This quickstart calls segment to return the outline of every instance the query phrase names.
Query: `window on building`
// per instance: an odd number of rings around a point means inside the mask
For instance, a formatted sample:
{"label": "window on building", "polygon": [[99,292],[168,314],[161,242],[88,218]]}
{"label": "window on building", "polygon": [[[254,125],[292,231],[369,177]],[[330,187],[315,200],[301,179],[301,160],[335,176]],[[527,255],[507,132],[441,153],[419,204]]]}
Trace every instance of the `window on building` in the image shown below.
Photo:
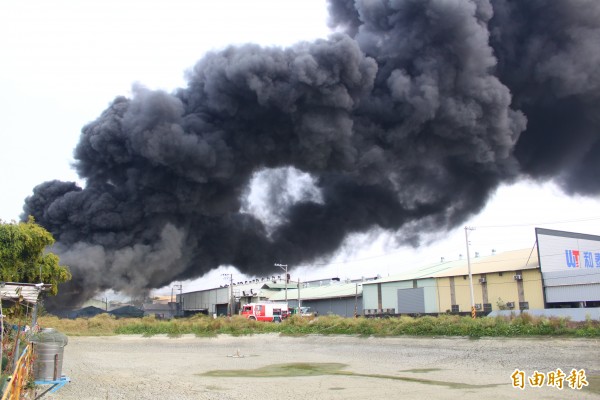
{"label": "window on building", "polygon": [[529,303],[527,302],[519,302],[519,309],[521,310],[525,310],[529,309]]}
{"label": "window on building", "polygon": [[451,311],[453,312],[457,312],[455,313],[459,312],[459,305],[452,305],[451,307]]}
{"label": "window on building", "polygon": [[485,303],[483,304],[484,312],[491,312],[492,310],[492,304],[490,303]]}

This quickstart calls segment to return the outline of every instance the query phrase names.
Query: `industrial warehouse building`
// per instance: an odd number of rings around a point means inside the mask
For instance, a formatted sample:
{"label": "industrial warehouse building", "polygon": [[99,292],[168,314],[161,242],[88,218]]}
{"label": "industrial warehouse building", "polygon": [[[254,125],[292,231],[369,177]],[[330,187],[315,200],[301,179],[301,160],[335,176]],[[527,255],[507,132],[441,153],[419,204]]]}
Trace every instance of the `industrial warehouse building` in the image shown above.
{"label": "industrial warehouse building", "polygon": [[315,312],[321,315],[333,314],[350,317],[362,313],[362,282],[347,282],[341,283],[337,278],[299,283],[300,289],[297,282],[286,283],[281,277],[272,277],[268,279],[258,279],[236,283],[216,288],[197,291],[177,295],[177,300],[184,316],[200,313],[209,315],[224,316],[229,314],[230,298],[233,305],[233,314],[237,314],[243,305],[261,301],[268,301],[285,302],[287,289],[287,299],[290,307],[297,307],[299,302],[305,307],[311,307],[311,311]]}
{"label": "industrial warehouse building", "polygon": [[[597,236],[536,228],[536,245],[532,248],[505,252],[484,257],[476,257],[470,260],[474,300],[476,310],[483,313],[500,310],[538,310],[562,308],[589,308],[600,307],[600,237]],[[371,282],[365,282],[363,286],[363,300],[364,314],[430,314],[471,312],[471,292],[468,260],[462,260],[442,262],[411,272]]]}
{"label": "industrial warehouse building", "polygon": [[228,314],[228,307],[230,299],[230,290],[226,287],[203,290],[180,294],[176,295],[176,301],[179,305],[179,309],[182,316],[187,316],[199,313],[210,315],[215,314],[219,316]]}
{"label": "industrial warehouse building", "polygon": [[[426,314],[471,312],[470,285],[467,260],[456,260],[435,264],[415,271],[393,276],[363,284],[363,300],[364,314]],[[536,249],[524,249],[481,257],[476,257],[471,260],[471,266],[475,306],[478,311],[485,312],[507,308],[517,310],[544,307],[544,303],[538,259]]]}
{"label": "industrial warehouse building", "polygon": [[[337,279],[301,283],[291,282],[287,284],[279,277],[256,279],[218,288],[186,293],[178,295],[177,299],[184,316],[199,312],[211,315],[228,315],[229,305],[233,303],[233,314],[237,313],[242,305],[260,301],[285,301],[287,291],[287,300],[290,307],[307,306],[320,315],[334,314],[347,317],[356,315],[470,313],[471,307],[471,291],[468,259],[463,259],[438,263],[405,273],[384,278],[341,282]],[[529,312],[565,309],[586,308],[586,313],[591,315],[600,314],[600,236],[590,235],[536,228],[536,245],[530,248],[471,258],[470,262],[475,308],[480,313],[529,310]]]}
{"label": "industrial warehouse building", "polygon": [[[310,310],[317,315],[324,315],[333,314],[345,317],[351,317],[362,314],[362,282],[341,282],[333,280],[331,283],[323,285],[316,285],[313,283],[301,284],[300,290],[296,287],[288,291],[287,298],[288,305],[293,308],[297,308],[300,302],[302,307],[310,307]],[[279,291],[269,298],[273,301],[286,301],[285,291]]]}
{"label": "industrial warehouse building", "polygon": [[600,307],[600,236],[536,228],[536,239],[538,246],[543,289],[547,308],[583,308]]}
{"label": "industrial warehouse building", "polygon": [[[285,281],[278,277],[255,279],[248,281],[234,283],[215,288],[185,293],[177,296],[177,301],[184,316],[200,313],[210,315],[223,316],[238,313],[243,305],[255,302],[270,300],[271,296],[281,291],[284,291],[286,286]],[[290,289],[295,283],[290,283]],[[233,310],[228,310],[232,304]]]}

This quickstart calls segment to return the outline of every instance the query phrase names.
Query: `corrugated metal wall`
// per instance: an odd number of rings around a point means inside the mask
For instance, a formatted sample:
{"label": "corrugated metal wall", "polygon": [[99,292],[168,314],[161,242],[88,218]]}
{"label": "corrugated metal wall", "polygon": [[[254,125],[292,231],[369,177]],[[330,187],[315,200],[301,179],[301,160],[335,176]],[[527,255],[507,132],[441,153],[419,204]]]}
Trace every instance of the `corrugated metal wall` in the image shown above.
{"label": "corrugated metal wall", "polygon": [[562,271],[542,272],[546,298],[546,302],[550,303],[565,302],[600,301],[600,273],[595,276],[590,274],[588,269],[573,269]]}
{"label": "corrugated metal wall", "polygon": [[546,300],[549,303],[571,302],[594,301],[600,301],[600,283],[595,284],[572,285],[548,287],[545,288]]}
{"label": "corrugated metal wall", "polygon": [[417,281],[417,287],[424,289],[424,297],[425,313],[436,313],[440,312],[439,307],[439,296],[437,288],[436,281],[434,278],[429,278],[427,279],[421,279]]}
{"label": "corrugated metal wall", "polygon": [[365,285],[363,283],[363,291],[362,302],[365,309],[378,309],[378,296],[377,285],[373,284]]}
{"label": "corrugated metal wall", "polygon": [[398,307],[396,313],[402,314],[411,313],[425,313],[425,301],[424,288],[412,288],[410,289],[401,289],[397,290],[398,302]]}
{"label": "corrugated metal wall", "polygon": [[[355,297],[329,299],[311,300],[302,300],[302,306],[311,307],[311,311],[316,311],[320,315],[327,315],[332,314],[344,317],[353,317],[356,303],[358,315],[362,315],[362,299],[359,294],[357,301],[355,301]],[[290,307],[297,307],[297,300],[289,300],[288,303]]]}
{"label": "corrugated metal wall", "polygon": [[[203,309],[207,309],[210,314],[215,313],[217,304],[227,304],[229,301],[229,288],[218,288],[214,289],[200,291],[183,294],[183,311],[195,311]],[[180,295],[176,295],[179,302]]]}
{"label": "corrugated metal wall", "polygon": [[[435,313],[439,312],[439,296],[437,290],[435,278],[426,278],[426,279],[386,282],[363,285],[363,303],[364,309],[394,309],[396,314],[401,309],[405,308],[399,301],[399,291],[406,289],[422,288],[424,311],[406,311],[409,313]],[[381,307],[379,307],[378,298],[379,295],[378,288],[381,288]]]}
{"label": "corrugated metal wall", "polygon": [[398,310],[398,289],[404,289],[413,288],[413,281],[411,280],[409,281],[405,281],[391,282],[381,283],[382,300],[381,309],[391,309]]}

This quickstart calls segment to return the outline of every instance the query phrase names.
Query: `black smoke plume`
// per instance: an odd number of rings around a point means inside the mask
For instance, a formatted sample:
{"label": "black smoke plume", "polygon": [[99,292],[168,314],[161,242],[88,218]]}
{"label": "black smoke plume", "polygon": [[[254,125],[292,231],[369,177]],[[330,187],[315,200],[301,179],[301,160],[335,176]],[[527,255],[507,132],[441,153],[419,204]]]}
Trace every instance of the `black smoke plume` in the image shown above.
{"label": "black smoke plume", "polygon": [[[410,243],[418,243],[420,233],[451,229],[481,210],[498,185],[522,178],[555,179],[568,191],[596,195],[600,188],[599,126],[600,66],[600,1],[426,0],[330,1],[331,25],[336,31],[330,38],[283,49],[246,45],[208,54],[188,73],[188,86],[173,93],[136,88],[132,98],[117,97],[98,119],[84,127],[75,154],[77,172],[86,183],[84,189],[70,182],[51,181],[37,186],[23,209],[54,234],[63,263],[72,267],[74,281],[62,289],[62,301],[77,302],[107,288],[128,292],[160,287],[173,281],[198,277],[221,265],[232,265],[250,276],[273,272],[273,262],[283,260],[291,266],[310,262],[335,252],[349,234],[384,228]],[[269,223],[250,211],[246,204],[250,183],[258,175],[271,182],[266,194],[275,223]],[[312,184],[303,195],[290,196],[289,174],[305,176]]]}

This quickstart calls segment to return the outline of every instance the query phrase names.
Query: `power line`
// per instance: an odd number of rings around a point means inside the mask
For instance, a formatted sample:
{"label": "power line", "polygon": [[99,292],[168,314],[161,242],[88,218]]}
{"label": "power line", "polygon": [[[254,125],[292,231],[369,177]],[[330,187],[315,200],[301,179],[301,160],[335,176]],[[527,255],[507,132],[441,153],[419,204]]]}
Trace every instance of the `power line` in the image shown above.
{"label": "power line", "polygon": [[315,263],[300,265],[296,267],[305,267],[326,266],[338,265],[345,264],[349,264],[369,260],[374,259],[381,258],[396,254],[402,253],[407,250],[398,250],[396,251],[388,252],[381,254],[360,258],[353,259],[351,260],[331,262]]}
{"label": "power line", "polygon": [[[298,265],[298,267],[319,267],[350,264],[375,259],[382,258],[407,251],[407,248],[402,250],[392,251],[381,254],[348,260],[344,261],[328,262],[314,263],[302,265]],[[580,222],[600,220],[600,216],[596,217],[577,219],[547,222],[542,222],[522,224],[491,225],[476,226],[472,227],[478,229],[501,228],[508,228],[555,224],[575,222]],[[494,239],[493,243],[497,243],[497,239]]]}
{"label": "power line", "polygon": [[577,219],[567,220],[544,222],[537,222],[518,224],[513,224],[491,225],[475,226],[476,229],[485,228],[504,228],[523,227],[541,225],[548,225],[565,223],[582,222],[600,220],[600,216],[595,217]]}

